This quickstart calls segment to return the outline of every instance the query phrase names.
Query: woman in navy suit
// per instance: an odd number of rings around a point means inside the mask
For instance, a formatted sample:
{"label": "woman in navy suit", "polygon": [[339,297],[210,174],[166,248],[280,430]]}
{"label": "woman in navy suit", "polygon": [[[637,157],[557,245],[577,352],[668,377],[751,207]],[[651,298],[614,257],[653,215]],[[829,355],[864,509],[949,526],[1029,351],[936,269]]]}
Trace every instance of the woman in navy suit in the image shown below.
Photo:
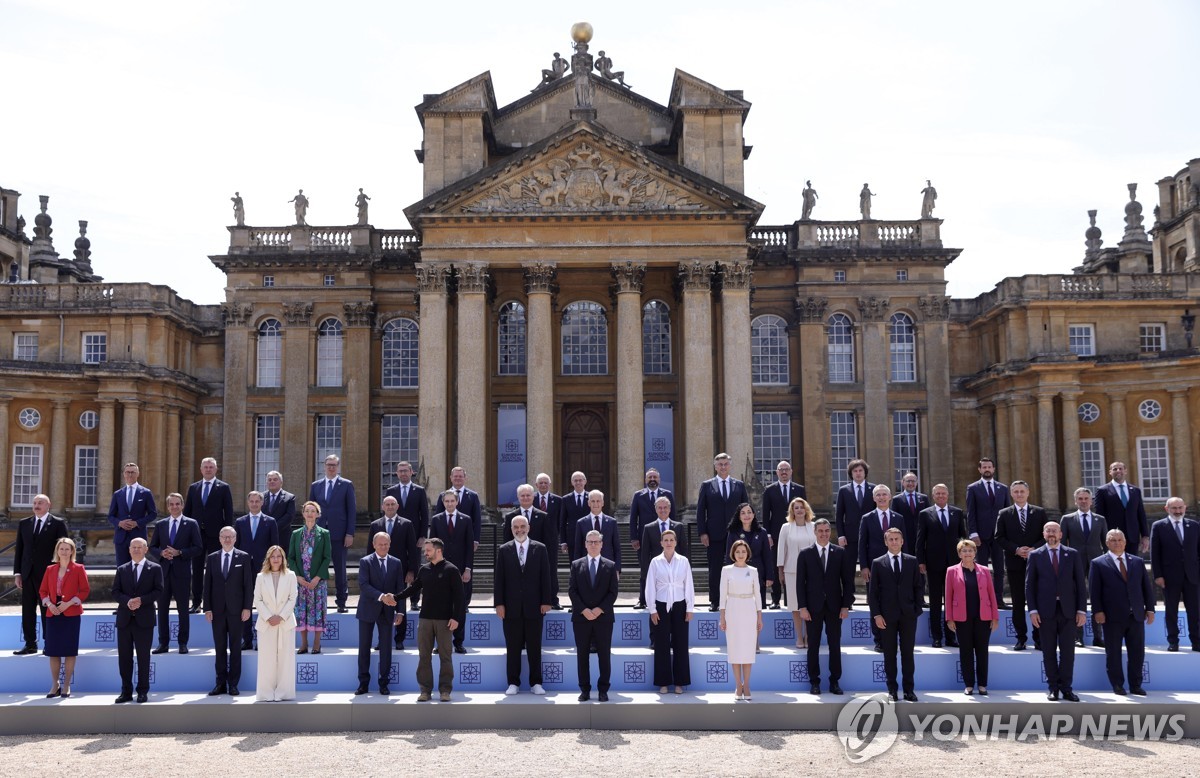
{"label": "woman in navy suit", "polygon": [[[45,654],[49,657],[52,680],[52,689],[47,698],[70,697],[70,686],[77,658],[83,603],[91,593],[85,567],[76,562],[76,545],[70,537],[59,538],[54,551],[54,563],[46,568],[40,587],[40,599],[46,610]],[[59,679],[65,657],[65,680],[60,687]]]}
{"label": "woman in navy suit", "polygon": [[734,512],[734,518],[729,525],[726,546],[726,556],[731,552],[733,544],[739,540],[745,541],[751,550],[751,559],[747,562],[759,571],[760,597],[764,609],[766,605],[766,592],[773,583],[775,568],[770,533],[760,524],[753,508],[749,503],[741,503]]}

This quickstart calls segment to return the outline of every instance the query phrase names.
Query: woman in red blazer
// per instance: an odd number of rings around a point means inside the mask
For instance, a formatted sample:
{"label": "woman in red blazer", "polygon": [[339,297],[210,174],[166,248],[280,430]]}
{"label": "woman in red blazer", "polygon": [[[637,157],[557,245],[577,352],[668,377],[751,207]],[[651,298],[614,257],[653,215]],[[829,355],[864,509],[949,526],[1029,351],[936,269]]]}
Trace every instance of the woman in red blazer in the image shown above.
{"label": "woman in red blazer", "polygon": [[[52,689],[46,698],[70,697],[70,686],[78,653],[81,619],[83,612],[82,604],[91,594],[85,567],[76,562],[76,547],[73,540],[68,537],[59,539],[54,551],[54,562],[46,570],[41,583],[40,592],[41,601],[46,610],[45,633],[45,653],[49,657],[52,677]],[[65,679],[60,687],[60,671],[65,657]]]}
{"label": "woman in red blazer", "polygon": [[958,636],[960,660],[966,695],[972,695],[977,682],[980,695],[987,696],[988,660],[988,648],[991,632],[998,627],[999,617],[990,568],[975,564],[976,546],[973,541],[965,539],[959,542],[957,547],[961,562],[947,569],[945,581],[945,617],[947,627]]}

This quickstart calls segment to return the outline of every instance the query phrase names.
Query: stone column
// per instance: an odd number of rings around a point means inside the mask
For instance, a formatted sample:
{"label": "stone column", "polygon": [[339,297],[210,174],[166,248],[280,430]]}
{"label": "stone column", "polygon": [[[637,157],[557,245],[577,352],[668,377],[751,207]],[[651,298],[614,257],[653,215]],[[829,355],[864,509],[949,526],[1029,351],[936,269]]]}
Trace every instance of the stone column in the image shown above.
{"label": "stone column", "polygon": [[984,456],[996,457],[994,434],[993,426],[996,409],[994,405],[980,404],[977,410],[976,414],[978,441],[978,451],[975,460]]}
{"label": "stone column", "polygon": [[[172,491],[184,493],[182,486],[184,482],[180,472],[180,422],[179,409],[175,407],[169,407],[166,412],[166,473],[163,487],[166,494]],[[164,495],[164,509],[165,507],[165,494]]]}
{"label": "stone column", "polygon": [[51,435],[49,457],[49,465],[48,494],[54,504],[65,510],[69,506],[74,504],[74,500],[67,500],[67,477],[69,472],[73,472],[73,462],[69,462],[67,448],[68,418],[69,401],[62,399],[52,400]]}
{"label": "stone column", "polygon": [[490,461],[493,448],[489,443],[487,432],[488,412],[488,376],[487,341],[489,331],[486,290],[489,278],[486,263],[463,263],[457,265],[458,277],[456,337],[457,351],[457,394],[454,418],[455,465],[464,467],[474,490],[479,493],[481,504],[490,504]]}
{"label": "stone column", "polygon": [[[925,448],[927,453],[925,475],[941,474],[952,496],[956,492],[954,437],[952,433],[952,424],[942,421],[952,419],[948,324],[949,312],[949,297],[931,296],[918,300],[922,316],[922,339],[924,346],[923,361],[927,402],[927,416]],[[926,489],[931,487],[930,478],[923,478]]]}
{"label": "stone column", "polygon": [[[181,445],[179,486],[184,487],[190,484],[199,474],[195,452],[196,448],[195,415],[189,412],[185,412],[182,418]],[[303,485],[296,493],[304,495]],[[184,493],[181,487],[179,492]]]}
{"label": "stone column", "polygon": [[1013,412],[1009,398],[1002,396],[995,399],[995,451],[991,454],[995,459],[998,480],[1008,483],[1021,476],[1016,473],[1017,468],[1013,458],[1013,450],[1010,445],[1012,424],[1011,417]]}
{"label": "stone column", "polygon": [[[283,382],[284,412],[281,419],[281,472],[288,489],[306,499],[309,483],[314,480],[318,471],[313,450],[308,444],[313,441],[313,416],[309,409],[309,386],[315,383],[315,374],[311,366],[312,345],[315,335],[312,326],[313,303],[284,303]],[[236,473],[244,487],[253,481],[253,468],[247,466],[244,455],[239,458],[237,470],[222,463],[225,470],[232,476]],[[236,433],[243,451],[247,448],[244,436],[246,410],[244,404],[236,416]],[[223,431],[227,459],[230,451],[231,424],[227,422]],[[232,356],[227,345],[226,364]],[[248,376],[243,374],[243,392]],[[226,418],[231,419],[227,401]],[[346,437],[346,430],[343,426],[343,443]],[[231,388],[228,384],[226,390],[227,397]]]}
{"label": "stone column", "polygon": [[115,400],[102,398],[100,400],[98,443],[97,478],[97,512],[106,511],[106,501],[114,489],[114,478],[116,466],[115,411]]}
{"label": "stone column", "polygon": [[712,338],[711,266],[697,261],[680,263],[679,269],[683,302],[683,385],[680,390],[683,398],[684,462],[676,491],[679,505],[693,504],[702,481],[711,476],[714,451],[714,372]]}
{"label": "stone column", "polygon": [[1187,388],[1168,388],[1172,398],[1172,439],[1170,445],[1172,452],[1172,462],[1174,466],[1172,493],[1183,498],[1188,505],[1193,504],[1196,498],[1195,491],[1195,465],[1192,459],[1193,448],[1192,443],[1193,432],[1191,427]]}
{"label": "stone column", "polygon": [[749,478],[753,469],[753,413],[751,383],[751,358],[749,345],[751,341],[750,286],[752,273],[750,261],[722,263],[722,324],[724,393],[724,441],[720,447],[731,456],[734,473]]}
{"label": "stone column", "polygon": [[1083,485],[1081,471],[1079,421],[1077,410],[1077,401],[1081,395],[1080,391],[1069,390],[1061,393],[1062,401],[1062,411],[1063,455],[1065,484],[1063,505],[1070,506],[1074,504],[1073,494],[1075,489]]}
{"label": "stone column", "polygon": [[1054,404],[1055,392],[1041,389],[1037,394],[1038,426],[1038,457],[1040,468],[1040,481],[1039,490],[1040,504],[1050,513],[1058,512],[1061,505],[1057,469],[1056,425],[1054,415]]}
{"label": "stone column", "polygon": [[3,395],[0,399],[0,514],[7,515],[7,507],[11,500],[11,494],[8,483],[10,475],[9,427],[10,423],[9,416],[11,397]]}
{"label": "stone column", "polygon": [[539,263],[525,268],[525,286],[527,297],[526,376],[527,386],[526,405],[527,417],[527,476],[532,480],[540,471],[552,475],[555,471],[555,456],[554,380],[556,372],[553,343],[552,299],[555,274],[554,266]]}
{"label": "stone column", "polygon": [[[363,484],[364,498],[369,494],[379,494],[371,485],[380,475],[378,469],[370,466],[372,459],[369,448],[371,439],[370,396],[371,333],[374,316],[374,304],[369,302],[344,303],[346,323],[343,378],[346,394],[346,403],[343,433],[343,454],[342,471],[352,480],[358,480]],[[373,508],[370,501],[365,501],[364,508]]]}
{"label": "stone column", "polygon": [[[222,427],[222,451],[220,462],[224,479],[239,490],[252,481],[250,474],[252,470],[248,461],[250,445],[246,441],[246,419],[247,387],[257,380],[250,357],[250,331],[248,327],[253,308],[248,304],[226,303],[221,307],[225,325],[223,422]],[[284,387],[291,387],[293,375],[284,372]],[[285,371],[291,367],[285,355],[284,364]],[[307,388],[308,380],[302,380],[301,385]],[[296,445],[301,451],[305,447]],[[286,438],[285,440],[305,440]],[[284,446],[286,452],[290,447]]]}
{"label": "stone column", "polygon": [[[1123,392],[1108,393],[1111,418],[1111,426],[1113,442],[1112,450],[1107,453],[1110,462],[1115,461],[1120,461],[1132,464],[1129,459],[1130,453],[1127,431],[1127,393]],[[1102,464],[1107,474],[1108,462]]]}
{"label": "stone column", "polygon": [[118,466],[123,468],[126,463],[138,463],[139,447],[140,422],[139,413],[140,403],[137,398],[121,398],[121,402],[123,414],[123,420],[121,436],[121,461]]}
{"label": "stone column", "polygon": [[448,368],[446,354],[448,338],[447,284],[448,266],[441,264],[422,264],[415,267],[419,290],[420,314],[418,411],[420,463],[413,463],[418,468],[423,464],[430,491],[435,492],[448,486],[447,446],[448,428],[447,404],[448,386]]}
{"label": "stone column", "polygon": [[892,440],[888,410],[889,351],[885,319],[888,313],[889,299],[872,297],[858,299],[858,305],[862,322],[861,339],[863,354],[864,413],[863,436],[860,441],[859,455],[869,463],[873,472],[872,481],[894,487]]}
{"label": "stone column", "polygon": [[805,484],[809,495],[814,495],[813,507],[826,506],[832,510],[835,493],[830,482],[831,464],[829,460],[829,411],[824,400],[827,365],[825,355],[827,346],[826,315],[829,299],[822,297],[797,297],[794,305],[799,324],[799,354],[821,356],[800,360],[800,396],[799,408],[803,409],[802,444],[799,452],[793,451],[794,479]]}
{"label": "stone column", "polygon": [[616,494],[611,496],[610,501],[613,506],[622,505],[641,487],[645,463],[642,328],[642,281],[646,266],[626,262],[612,266],[616,284],[617,309],[616,344],[616,380],[617,388],[616,407],[617,471]]}

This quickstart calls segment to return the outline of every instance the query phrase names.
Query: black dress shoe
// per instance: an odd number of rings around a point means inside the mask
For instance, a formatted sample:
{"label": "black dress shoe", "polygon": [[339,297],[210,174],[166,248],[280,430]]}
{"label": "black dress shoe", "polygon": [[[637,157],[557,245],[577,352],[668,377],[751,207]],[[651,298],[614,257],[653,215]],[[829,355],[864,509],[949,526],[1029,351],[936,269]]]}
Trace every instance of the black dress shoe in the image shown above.
{"label": "black dress shoe", "polygon": [[1018,640],[1013,647],[1013,651],[1022,651],[1026,650],[1026,642],[1022,640]]}
{"label": "black dress shoe", "polygon": [[208,696],[215,696],[227,694],[228,692],[226,685],[222,684],[217,684],[208,694]]}
{"label": "black dress shoe", "polygon": [[821,691],[819,684],[812,684],[810,687],[810,694],[815,695],[820,695]]}
{"label": "black dress shoe", "polygon": [[390,696],[390,688],[385,684],[379,686],[379,694],[382,696]]}
{"label": "black dress shoe", "polygon": [[189,652],[188,646],[185,644],[180,644],[178,649],[178,653],[184,655],[188,654]]}
{"label": "black dress shoe", "polygon": [[377,644],[373,646],[372,650],[377,652],[380,650],[380,646]]}
{"label": "black dress shoe", "polygon": [[1075,641],[1075,645],[1080,648],[1085,647],[1085,643],[1083,639],[1084,638],[1077,638]]}
{"label": "black dress shoe", "polygon": [[933,640],[932,643],[932,647],[935,648],[942,648],[944,643],[940,640]]}
{"label": "black dress shoe", "polygon": [[461,654],[465,654],[468,652],[463,645],[454,645],[454,653]]}
{"label": "black dress shoe", "polygon": [[1191,650],[1194,652],[1200,652],[1200,645],[1194,644],[1193,645]]}
{"label": "black dress shoe", "polygon": [[200,614],[202,611],[200,605],[196,605],[189,610],[189,614]]}
{"label": "black dress shoe", "polygon": [[551,605],[551,609],[559,611],[563,610],[563,606],[558,603],[554,603]]}
{"label": "black dress shoe", "polygon": [[597,699],[601,702],[609,702],[608,692],[600,692]]}
{"label": "black dress shoe", "polygon": [[647,607],[645,602],[644,601],[640,601],[635,604],[635,609],[643,610]]}
{"label": "black dress shoe", "polygon": [[843,695],[844,693],[840,686],[836,683],[831,683],[829,689],[830,693],[837,695]]}
{"label": "black dress shoe", "polygon": [[228,689],[228,694],[231,696],[239,696],[240,692],[237,686],[233,684],[229,684]]}
{"label": "black dress shoe", "polygon": [[919,697],[913,692],[905,692],[903,696],[904,700],[910,702],[917,702]]}
{"label": "black dress shoe", "polygon": [[[1168,644],[1167,651],[1172,652],[1179,652],[1179,644],[1176,642]],[[21,652],[16,652],[19,653]]]}
{"label": "black dress shoe", "polygon": [[244,652],[253,651],[253,645],[244,643],[240,645],[240,650]]}
{"label": "black dress shoe", "polygon": [[590,648],[590,653],[594,654],[598,654],[598,647],[594,646],[593,646],[591,647]]}
{"label": "black dress shoe", "polygon": [[354,693],[357,696],[364,695],[368,693],[368,687],[366,684],[362,684],[357,687]]}
{"label": "black dress shoe", "polygon": [[1062,693],[1063,699],[1067,701],[1074,702],[1079,702],[1080,698],[1072,691],[1066,691]]}
{"label": "black dress shoe", "polygon": [[997,606],[999,610],[1012,610],[1012,604],[1002,601]]}
{"label": "black dress shoe", "polygon": [[140,703],[144,703],[148,702],[148,693],[138,693],[136,698],[136,702],[140,704]]}
{"label": "black dress shoe", "polygon": [[708,609],[710,613],[711,612],[718,612],[719,610],[719,606],[717,605],[710,605]]}
{"label": "black dress shoe", "polygon": [[169,650],[169,646],[163,644],[154,648],[151,653],[154,654],[166,654]]}
{"label": "black dress shoe", "polygon": [[590,693],[587,691],[581,691],[577,698],[578,701],[583,702],[590,700]]}
{"label": "black dress shoe", "polygon": [[406,650],[404,642],[396,642],[394,645],[394,651],[402,651]]}
{"label": "black dress shoe", "polygon": [[1147,696],[1147,691],[1143,687],[1139,686],[1135,686],[1130,688],[1130,693],[1137,696]]}
{"label": "black dress shoe", "polygon": [[1125,696],[1127,693],[1123,686],[1114,685],[1112,688],[1114,694]]}
{"label": "black dress shoe", "polygon": [[1059,701],[1059,693],[1056,689],[1047,693],[1047,699],[1051,701]]}
{"label": "black dress shoe", "polygon": [[27,655],[34,654],[38,653],[38,648],[35,646],[27,645],[22,648],[13,652],[15,656],[16,655]]}
{"label": "black dress shoe", "polygon": [[1092,647],[1105,648],[1105,644],[1103,640],[1094,640],[1092,643]]}
{"label": "black dress shoe", "polygon": [[348,613],[348,609],[344,606],[338,606],[336,610],[337,613],[342,614]]}
{"label": "black dress shoe", "polygon": [[877,653],[882,653],[882,647],[880,643],[879,642],[875,642],[873,647],[873,651]]}
{"label": "black dress shoe", "polygon": [[989,692],[986,688],[981,687],[977,693],[981,696],[988,696]]}
{"label": "black dress shoe", "polygon": [[134,698],[132,694],[122,692],[114,701],[115,704],[121,704],[131,702]]}
{"label": "black dress shoe", "polygon": [[892,701],[899,701],[898,691],[891,690],[887,693]]}

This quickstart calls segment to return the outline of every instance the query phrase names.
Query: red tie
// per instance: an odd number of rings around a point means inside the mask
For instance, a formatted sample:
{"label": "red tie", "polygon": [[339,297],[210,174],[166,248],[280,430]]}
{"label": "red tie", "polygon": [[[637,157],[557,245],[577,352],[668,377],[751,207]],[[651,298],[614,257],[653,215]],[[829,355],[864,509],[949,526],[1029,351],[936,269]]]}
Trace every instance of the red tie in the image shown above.
{"label": "red tie", "polygon": [[452,514],[448,517],[449,529],[450,533],[452,534],[454,530],[454,515]]}
{"label": "red tie", "polygon": [[547,499],[544,493],[541,497],[541,504],[540,508],[543,512],[547,511]]}
{"label": "red tie", "polygon": [[888,529],[888,516],[887,512],[880,512],[880,520],[882,529],[885,533]]}
{"label": "red tie", "polygon": [[915,515],[916,513],[915,496],[910,492],[908,496],[908,499],[910,507],[910,511]]}
{"label": "red tie", "polygon": [[1128,571],[1123,556],[1118,558],[1120,572],[1122,576],[1124,581],[1128,582]]}
{"label": "red tie", "polygon": [[1051,556],[1053,569],[1056,576],[1058,575],[1059,569],[1058,553],[1056,549],[1051,549]]}

